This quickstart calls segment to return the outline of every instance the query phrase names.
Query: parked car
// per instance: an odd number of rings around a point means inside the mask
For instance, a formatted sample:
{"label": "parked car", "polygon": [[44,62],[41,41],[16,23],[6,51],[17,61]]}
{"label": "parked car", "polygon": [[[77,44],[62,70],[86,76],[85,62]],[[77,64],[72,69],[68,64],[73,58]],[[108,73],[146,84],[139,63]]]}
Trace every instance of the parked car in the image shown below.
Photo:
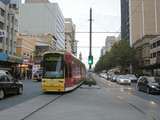
{"label": "parked car", "polygon": [[136,83],[138,79],[134,74],[129,74],[125,75],[132,81],[130,82]]}
{"label": "parked car", "polygon": [[118,75],[113,75],[111,79],[112,82],[116,82],[117,80]]}
{"label": "parked car", "polygon": [[0,74],[1,74],[9,75],[7,76],[11,78],[9,79],[13,79],[13,78],[10,72],[6,70],[0,70]]}
{"label": "parked car", "polygon": [[139,78],[137,84],[137,88],[139,91],[143,91],[149,93],[147,94],[154,93],[158,93],[159,95],[160,91],[160,78],[156,77],[143,76]]}
{"label": "parked car", "polygon": [[23,90],[23,86],[22,82],[20,82],[17,80],[13,79],[13,77],[11,77],[8,75],[1,73],[0,74],[0,99],[3,99],[6,95],[11,94],[22,94]]}
{"label": "parked car", "polygon": [[118,84],[125,84],[130,85],[131,84],[131,80],[127,77],[129,76],[124,75],[120,75],[116,78],[118,79],[116,80]]}
{"label": "parked car", "polygon": [[42,70],[37,70],[33,75],[32,79],[34,80],[41,81],[42,80],[42,76],[43,72]]}

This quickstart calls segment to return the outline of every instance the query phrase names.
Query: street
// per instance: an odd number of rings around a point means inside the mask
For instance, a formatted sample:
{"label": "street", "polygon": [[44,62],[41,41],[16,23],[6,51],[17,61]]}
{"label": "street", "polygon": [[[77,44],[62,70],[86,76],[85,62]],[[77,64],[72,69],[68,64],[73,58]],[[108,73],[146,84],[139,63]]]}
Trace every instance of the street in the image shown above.
{"label": "street", "polygon": [[23,92],[23,94],[21,95],[17,95],[7,96],[5,99],[1,100],[0,101],[0,111],[4,109],[8,108],[21,103],[33,98],[40,95],[41,94],[42,94],[40,90],[40,82],[35,82],[31,80],[24,80],[22,81],[24,85]]}
{"label": "street", "polygon": [[43,119],[50,120],[91,120],[160,120],[160,95],[149,95],[143,92],[139,92],[135,89],[135,85],[130,86],[118,85],[99,77],[94,73],[93,76],[99,85],[90,87],[84,85],[72,92],[64,94],[43,94],[39,88],[40,86],[40,82],[24,81],[24,85],[25,87],[23,95],[17,96],[12,96],[0,101],[0,106],[3,106],[3,104],[8,104],[8,106],[4,106],[1,110],[0,115],[0,120],[45,120]]}

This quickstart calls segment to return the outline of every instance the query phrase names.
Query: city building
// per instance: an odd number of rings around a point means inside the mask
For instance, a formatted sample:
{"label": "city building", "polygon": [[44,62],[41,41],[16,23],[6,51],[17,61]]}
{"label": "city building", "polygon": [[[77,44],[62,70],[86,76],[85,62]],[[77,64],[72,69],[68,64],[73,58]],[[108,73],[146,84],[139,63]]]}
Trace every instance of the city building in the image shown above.
{"label": "city building", "polygon": [[15,1],[16,0],[0,0],[0,67],[3,68],[8,68],[10,69],[13,64],[14,68],[16,65],[16,64],[21,63],[21,58],[17,57],[16,54],[16,34],[18,30],[18,20],[19,0]]}
{"label": "city building", "polygon": [[105,55],[107,51],[108,53],[111,49],[114,43],[120,40],[120,36],[117,37],[117,38],[114,36],[107,36],[105,40],[105,45],[106,46],[102,47],[101,52],[101,56]]}
{"label": "city building", "polygon": [[107,36],[105,42],[106,51],[108,51],[109,52],[113,45],[117,40],[115,36]]}
{"label": "city building", "polygon": [[46,52],[47,51],[52,51],[56,50],[56,39],[53,39],[55,38],[51,36],[53,35],[48,34],[36,35],[38,36],[34,35],[22,34],[17,34],[17,49],[16,54],[21,57],[23,58],[23,64],[29,64],[40,63],[42,53]]}
{"label": "city building", "polygon": [[[30,2],[26,4],[22,4],[20,8],[19,23],[19,29],[20,33],[24,33],[30,35],[36,35],[49,34],[56,39],[56,50],[64,50],[65,48],[65,43],[64,26],[64,18],[62,13],[57,3],[36,3],[30,3]],[[37,0],[33,0],[31,1],[35,1]]]}
{"label": "city building", "polygon": [[34,63],[36,64],[40,64],[41,60],[42,53],[46,52],[47,51],[55,51],[56,49],[56,38],[51,34],[40,34],[42,35],[38,35],[37,34],[36,39],[37,37],[35,50]]}
{"label": "city building", "polygon": [[158,0],[130,0],[129,6],[129,10],[130,26],[130,41],[131,45],[137,49],[137,55],[139,59],[139,66],[147,70],[147,67],[150,66],[150,56],[151,58],[150,51],[150,41],[160,35],[160,1]]}
{"label": "city building", "polygon": [[49,3],[49,1],[47,0],[25,0],[25,3]]}
{"label": "city building", "polygon": [[101,56],[104,56],[106,53],[106,47],[104,45],[101,49]]}
{"label": "city building", "polygon": [[23,64],[32,64],[33,62],[33,60],[35,49],[37,38],[33,36],[30,36],[21,34],[17,34],[17,45],[16,52],[17,56],[19,56],[23,58]]}
{"label": "city building", "polygon": [[150,48],[151,46],[150,53],[150,57],[151,55],[150,62],[150,67],[152,70],[152,74],[158,76],[156,75],[160,76],[160,36],[159,36],[151,40],[150,41],[150,46],[151,44]]}
{"label": "city building", "polygon": [[75,37],[75,23],[74,25],[71,18],[65,18],[65,48],[68,52],[72,52],[73,54],[77,56],[77,47]]}
{"label": "city building", "polygon": [[130,38],[129,25],[129,0],[121,0],[121,39],[124,40],[128,40],[129,42]]}

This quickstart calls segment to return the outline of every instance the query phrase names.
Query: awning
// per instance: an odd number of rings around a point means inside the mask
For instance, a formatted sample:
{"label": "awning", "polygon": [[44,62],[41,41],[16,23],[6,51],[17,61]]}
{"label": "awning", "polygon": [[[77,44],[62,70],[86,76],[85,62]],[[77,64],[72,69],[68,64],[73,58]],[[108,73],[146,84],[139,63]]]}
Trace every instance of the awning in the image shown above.
{"label": "awning", "polygon": [[5,53],[0,52],[0,61],[5,62],[9,62],[18,64],[22,64],[23,63],[23,59],[22,58],[17,56],[9,55]]}
{"label": "awning", "polygon": [[5,53],[0,53],[0,61],[7,61],[9,56]]}

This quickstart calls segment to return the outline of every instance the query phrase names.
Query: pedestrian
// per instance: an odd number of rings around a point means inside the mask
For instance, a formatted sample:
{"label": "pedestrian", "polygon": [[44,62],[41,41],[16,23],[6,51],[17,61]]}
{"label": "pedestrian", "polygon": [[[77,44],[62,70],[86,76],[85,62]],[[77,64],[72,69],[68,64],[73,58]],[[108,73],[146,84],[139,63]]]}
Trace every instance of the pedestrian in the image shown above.
{"label": "pedestrian", "polygon": [[22,73],[22,77],[24,81],[25,79],[25,75],[26,77],[25,72],[24,70]]}

